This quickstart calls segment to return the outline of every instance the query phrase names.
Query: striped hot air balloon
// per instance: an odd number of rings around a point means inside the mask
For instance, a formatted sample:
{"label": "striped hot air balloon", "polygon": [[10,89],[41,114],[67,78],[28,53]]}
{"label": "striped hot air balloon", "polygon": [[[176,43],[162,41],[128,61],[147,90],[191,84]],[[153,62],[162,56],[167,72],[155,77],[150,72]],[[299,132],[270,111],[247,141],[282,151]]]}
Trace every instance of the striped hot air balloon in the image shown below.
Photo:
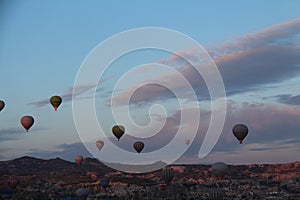
{"label": "striped hot air balloon", "polygon": [[212,200],[222,200],[224,195],[223,196],[223,191],[221,189],[217,188],[214,188],[210,190],[209,193],[209,198],[207,199]]}
{"label": "striped hot air balloon", "polygon": [[173,169],[169,168],[167,168],[163,170],[162,173],[162,177],[164,181],[168,186],[169,184],[173,179],[174,175]]}

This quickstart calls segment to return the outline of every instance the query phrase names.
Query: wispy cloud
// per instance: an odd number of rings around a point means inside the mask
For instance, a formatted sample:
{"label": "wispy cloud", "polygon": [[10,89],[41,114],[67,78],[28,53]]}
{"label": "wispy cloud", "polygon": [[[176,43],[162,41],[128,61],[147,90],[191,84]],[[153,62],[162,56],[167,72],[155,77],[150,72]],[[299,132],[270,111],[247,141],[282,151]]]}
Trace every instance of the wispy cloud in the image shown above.
{"label": "wispy cloud", "polygon": [[20,128],[12,128],[0,129],[0,143],[3,142],[14,140],[24,139],[23,138],[26,133],[27,134],[32,133],[38,131],[46,130],[46,128],[42,127],[36,127],[32,129],[27,133],[20,125]]}
{"label": "wispy cloud", "polygon": [[[299,42],[293,38],[300,35],[300,18],[288,22],[272,26],[256,32],[239,37],[234,41],[226,42],[218,48],[214,48],[209,50],[215,61],[221,74],[225,84],[227,95],[231,95],[239,93],[253,92],[269,84],[276,83],[298,76],[300,73],[300,47]],[[203,79],[192,66],[179,56],[174,55],[159,62],[176,67],[181,66],[178,70],[190,83],[199,96],[200,101],[209,99],[209,94],[207,90],[206,85]],[[135,103],[153,101],[159,98],[173,98],[173,96],[169,96],[168,88],[159,88],[154,85],[149,85],[145,90],[134,97],[131,103]],[[180,88],[184,91],[187,85],[179,85],[174,73],[169,74],[159,75],[154,79],[152,77],[151,81],[159,83],[163,80],[166,85],[170,86],[170,89],[175,88]],[[114,97],[121,105],[127,102],[128,94],[134,90],[134,88],[129,88],[118,95]],[[193,48],[182,51],[182,53],[195,60],[198,59],[200,65],[203,64],[196,53]],[[187,93],[187,97],[191,94]]]}
{"label": "wispy cloud", "polygon": [[282,103],[291,105],[300,106],[300,95],[294,95],[296,96],[285,94],[287,95],[279,95],[271,97],[273,98],[279,102]]}
{"label": "wispy cloud", "polygon": [[[69,87],[66,91],[66,92],[60,95],[58,94],[52,94],[54,95],[58,95],[62,97],[63,101],[63,103],[67,102],[72,101],[72,98],[76,98],[75,99],[83,94],[85,94],[87,95],[83,98],[91,98],[92,96],[92,88],[93,90],[96,86],[96,93],[101,93],[102,98],[103,97],[107,97],[111,92],[112,91],[104,91],[104,88],[100,87],[98,86],[100,85],[81,85],[79,86],[73,87]],[[45,98],[41,100],[29,103],[27,104],[29,105],[33,105],[37,107],[42,107],[49,104],[51,95],[47,98]],[[74,89],[76,89],[76,93],[73,92]]]}
{"label": "wispy cloud", "polygon": [[22,138],[21,135],[24,134],[24,129],[23,131],[20,127],[19,129],[17,128],[9,128],[5,129],[0,129],[0,142],[2,142],[12,140],[17,140]]}
{"label": "wispy cloud", "polygon": [[283,23],[274,25],[258,31],[238,37],[235,41],[229,41],[214,49],[215,54],[213,55],[218,55],[229,54],[233,52],[242,51],[246,49],[253,48],[255,49],[259,47],[270,45],[274,46],[288,44],[293,41],[290,40],[292,36],[299,34],[300,26],[300,18],[297,18],[290,21]]}

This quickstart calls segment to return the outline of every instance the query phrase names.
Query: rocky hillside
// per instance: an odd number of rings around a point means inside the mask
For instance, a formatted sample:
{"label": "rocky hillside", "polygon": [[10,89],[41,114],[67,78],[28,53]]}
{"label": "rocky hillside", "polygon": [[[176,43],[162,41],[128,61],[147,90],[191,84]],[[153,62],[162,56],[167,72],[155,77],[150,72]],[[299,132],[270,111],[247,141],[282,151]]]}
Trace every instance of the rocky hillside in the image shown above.
{"label": "rocky hillside", "polygon": [[[174,173],[174,178],[170,186],[168,186],[168,193],[161,191],[158,187],[163,183],[160,170],[149,173],[139,174],[135,174],[120,172],[112,169],[103,164],[96,159],[90,158],[86,158],[82,161],[81,165],[58,158],[46,160],[26,156],[13,160],[0,162],[0,193],[11,187],[9,183],[12,179],[18,180],[19,184],[13,190],[13,199],[59,199],[63,197],[72,197],[76,196],[75,191],[79,188],[87,188],[90,192],[89,199],[101,199],[101,196],[107,198],[109,195],[115,199],[128,197],[133,198],[134,195],[138,196],[137,199],[149,199],[152,194],[159,194],[162,198],[168,194],[168,196],[173,195],[173,199],[207,199],[210,190],[215,187],[221,188],[224,194],[224,199],[300,199],[300,162],[295,162],[283,164],[258,164],[229,166],[229,174],[221,180],[217,180],[212,173],[211,165],[198,165],[172,166]],[[110,179],[108,191],[103,189],[100,181],[104,179]],[[266,193],[270,198],[265,197]]]}

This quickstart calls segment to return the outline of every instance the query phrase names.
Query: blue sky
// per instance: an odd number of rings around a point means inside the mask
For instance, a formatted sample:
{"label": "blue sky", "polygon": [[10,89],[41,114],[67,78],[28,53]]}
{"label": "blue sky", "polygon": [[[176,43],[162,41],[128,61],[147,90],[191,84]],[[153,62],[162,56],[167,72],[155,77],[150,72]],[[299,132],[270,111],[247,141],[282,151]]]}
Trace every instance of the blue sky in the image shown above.
{"label": "blue sky", "polygon": [[[299,150],[300,136],[297,131],[300,127],[298,121],[300,115],[299,86],[300,81],[299,38],[300,29],[299,10],[300,3],[296,1],[281,2],[277,1],[232,1],[228,2],[212,1],[197,1],[179,2],[171,1],[155,2],[128,1],[9,1],[3,0],[0,4],[0,67],[1,71],[0,88],[0,98],[6,102],[6,108],[0,112],[0,159],[5,160],[27,155],[32,155],[45,158],[57,156],[72,160],[75,155],[80,154],[87,155],[80,142],[73,120],[70,96],[76,75],[80,66],[90,51],[101,42],[113,35],[129,29],[152,26],[173,29],[183,33],[196,40],[211,54],[223,77],[228,97],[228,110],[224,130],[213,152],[203,162],[223,161],[228,163],[285,162],[299,160]],[[107,80],[99,86],[97,101],[98,116],[107,123],[107,131],[113,123],[106,103],[109,98],[107,95],[122,74],[136,65],[168,59],[171,55],[164,52],[148,50],[127,55],[116,61],[106,73]],[[251,131],[243,146],[237,145],[230,131],[232,125],[241,121],[247,123]],[[152,93],[147,92],[141,95],[142,100],[139,108],[133,108],[133,116],[142,123],[147,122],[148,118],[140,118],[140,112],[146,112],[155,97]],[[33,115],[36,121],[29,134],[25,133],[19,123],[21,116],[29,114]],[[53,95],[60,95],[64,97],[63,103],[57,112],[54,112],[50,105],[43,102]],[[176,101],[167,95],[162,102],[170,111],[168,118],[177,119]],[[183,157],[181,161],[194,160],[199,148],[199,142],[195,141]],[[196,83],[194,87],[202,92],[202,87]],[[170,121],[167,128],[172,129],[175,125]],[[132,85],[125,85],[123,90],[130,89]],[[201,103],[206,105],[208,101],[199,99]],[[157,95],[164,97],[166,90]],[[174,61],[172,67],[178,67]],[[197,139],[201,141],[201,133]],[[138,76],[134,81],[141,80]]]}

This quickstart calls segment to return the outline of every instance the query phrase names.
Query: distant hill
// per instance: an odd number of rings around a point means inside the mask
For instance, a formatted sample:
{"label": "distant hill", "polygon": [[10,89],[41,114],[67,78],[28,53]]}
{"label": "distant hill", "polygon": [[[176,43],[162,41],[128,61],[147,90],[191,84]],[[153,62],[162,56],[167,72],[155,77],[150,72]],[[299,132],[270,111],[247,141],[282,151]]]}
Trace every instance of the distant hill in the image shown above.
{"label": "distant hill", "polygon": [[163,162],[159,161],[154,163],[146,165],[131,165],[127,164],[111,163],[105,163],[109,166],[122,171],[127,172],[142,173],[156,171],[156,170],[164,167],[168,165],[167,164]]}
{"label": "distant hill", "polygon": [[[90,172],[95,172],[101,175],[103,175],[116,172],[117,171],[107,166],[94,158],[85,158],[80,166],[77,166],[76,163],[57,158],[45,160],[27,156],[8,161],[0,161],[0,176],[17,175],[29,175],[44,174],[46,175],[50,173],[59,174],[84,174]],[[229,175],[233,177],[262,177],[264,178],[271,177],[279,179],[283,179],[286,177],[290,177],[300,175],[300,162],[290,162],[292,163],[278,164],[262,164],[240,165],[229,165],[230,173]],[[156,162],[150,165],[127,165],[115,163],[109,163],[108,165],[112,167],[116,167],[122,171],[127,172],[125,171],[142,173],[146,171],[161,168],[166,166],[166,163],[160,162]],[[210,165],[173,165],[176,166],[183,166],[186,168],[185,173],[202,173],[210,168]]]}
{"label": "distant hill", "polygon": [[[74,191],[79,188],[88,187],[91,192],[95,200],[97,195],[108,195],[109,193],[101,193],[101,180],[106,179],[110,180],[110,188],[115,194],[121,190],[126,190],[133,195],[135,193],[146,188],[148,192],[153,189],[159,189],[159,185],[163,182],[160,169],[149,173],[129,173],[118,171],[108,167],[94,158],[85,158],[80,166],[76,165],[76,163],[57,158],[45,160],[26,156],[12,160],[0,162],[0,193],[10,187],[8,180],[20,180],[18,187],[14,190],[15,194],[15,199],[24,199],[25,196],[32,199],[49,199],[49,195],[55,199],[60,199],[60,197],[67,197],[74,196]],[[217,181],[219,185],[227,188],[226,194],[229,200],[235,197],[237,193],[241,194],[238,199],[244,199],[248,196],[251,199],[260,199],[268,190],[268,195],[273,195],[272,199],[296,199],[300,198],[300,162],[293,162],[282,164],[262,164],[240,165],[229,165],[229,174],[222,179]],[[210,169],[211,165],[171,165],[170,167],[174,169],[174,178],[172,182],[175,191],[183,191],[188,188],[204,198],[212,186],[217,180]],[[150,165],[141,166],[133,165],[109,164],[111,166],[116,166],[120,169],[141,172],[141,168],[145,170],[153,168],[164,167],[166,164],[162,162],[157,162]],[[249,186],[253,189],[248,191]],[[230,192],[230,188],[235,190]],[[274,197],[279,195],[281,198]],[[246,196],[242,193],[247,193]],[[165,193],[157,195],[159,196]]]}

